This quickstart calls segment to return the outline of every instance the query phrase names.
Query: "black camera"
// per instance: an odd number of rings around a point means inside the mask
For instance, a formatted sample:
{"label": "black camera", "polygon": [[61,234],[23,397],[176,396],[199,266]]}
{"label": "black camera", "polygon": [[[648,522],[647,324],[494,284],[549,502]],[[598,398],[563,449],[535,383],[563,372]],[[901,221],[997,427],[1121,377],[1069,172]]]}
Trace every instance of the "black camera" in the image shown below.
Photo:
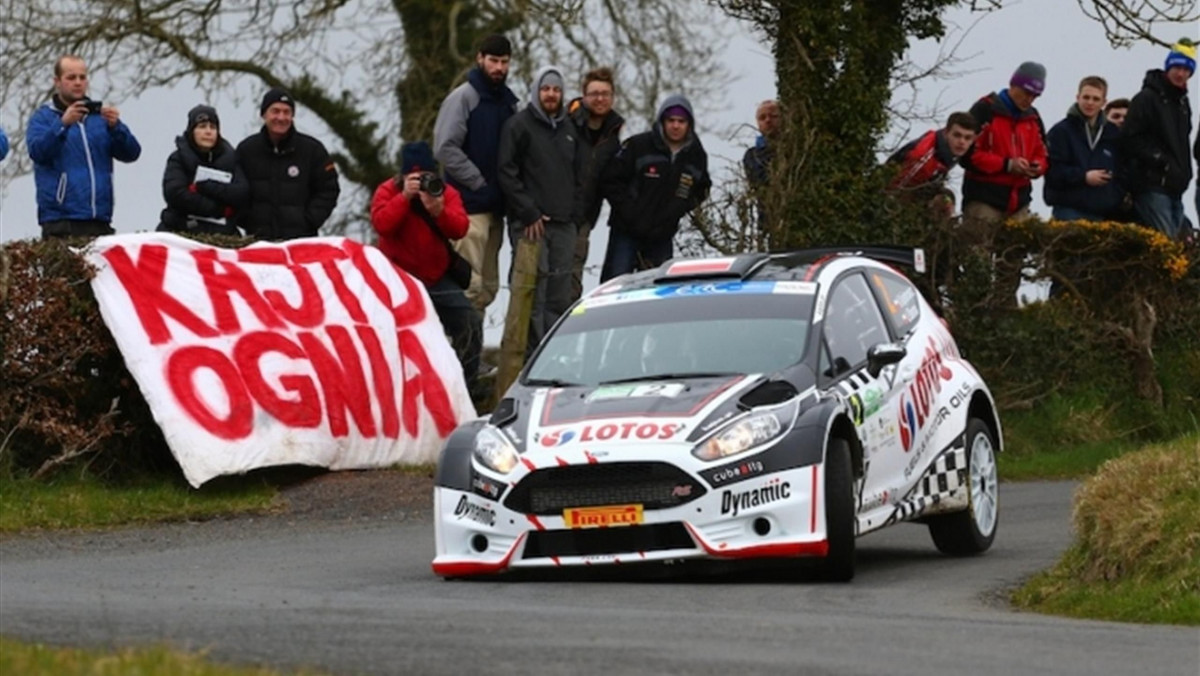
{"label": "black camera", "polygon": [[445,183],[438,175],[432,172],[422,172],[420,176],[419,190],[428,194],[433,197],[438,197],[442,196],[445,190]]}
{"label": "black camera", "polygon": [[85,110],[90,114],[100,114],[102,106],[102,101],[88,100],[84,100]]}

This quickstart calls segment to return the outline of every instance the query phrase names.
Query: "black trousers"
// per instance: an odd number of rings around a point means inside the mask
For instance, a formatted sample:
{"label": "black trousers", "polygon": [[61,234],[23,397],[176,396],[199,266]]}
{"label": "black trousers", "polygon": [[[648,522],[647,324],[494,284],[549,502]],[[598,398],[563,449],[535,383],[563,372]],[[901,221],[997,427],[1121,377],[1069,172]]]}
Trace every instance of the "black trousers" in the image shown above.
{"label": "black trousers", "polygon": [[43,240],[57,238],[80,237],[96,237],[116,233],[109,222],[94,220],[58,220],[41,223]]}
{"label": "black trousers", "polygon": [[483,338],[482,319],[481,315],[467,298],[462,288],[445,277],[433,285],[426,286],[437,314],[462,366],[463,376],[469,391],[473,394],[477,391],[477,378],[479,370]]}

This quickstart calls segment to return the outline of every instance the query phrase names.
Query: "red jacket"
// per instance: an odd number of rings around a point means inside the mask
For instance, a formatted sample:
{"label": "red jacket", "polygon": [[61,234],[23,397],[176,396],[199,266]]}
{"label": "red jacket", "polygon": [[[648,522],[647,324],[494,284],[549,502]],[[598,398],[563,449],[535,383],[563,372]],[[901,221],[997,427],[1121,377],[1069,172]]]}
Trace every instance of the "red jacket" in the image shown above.
{"label": "red jacket", "polygon": [[1020,157],[1040,166],[1039,176],[1044,174],[1049,167],[1044,127],[1036,108],[1031,108],[1022,112],[1014,112],[998,93],[993,93],[980,99],[969,111],[982,128],[972,148],[961,161],[966,171],[963,184],[963,202],[982,202],[1010,214],[1029,204],[1032,196],[1031,178],[1007,172],[1008,160]]}
{"label": "red jacket", "polygon": [[940,130],[932,130],[897,150],[889,159],[887,163],[900,166],[898,172],[889,185],[890,189],[895,191],[914,190],[932,184],[935,190],[943,188],[947,174],[957,161],[950,151],[949,145]]}
{"label": "red jacket", "polygon": [[[445,242],[434,234],[420,214],[410,208],[410,202],[390,178],[377,187],[371,203],[371,222],[379,237],[378,247],[399,267],[428,285],[436,284],[444,275],[451,262]],[[461,239],[468,231],[469,221],[459,192],[447,184],[443,195],[444,207],[436,222],[441,232],[451,240]]]}

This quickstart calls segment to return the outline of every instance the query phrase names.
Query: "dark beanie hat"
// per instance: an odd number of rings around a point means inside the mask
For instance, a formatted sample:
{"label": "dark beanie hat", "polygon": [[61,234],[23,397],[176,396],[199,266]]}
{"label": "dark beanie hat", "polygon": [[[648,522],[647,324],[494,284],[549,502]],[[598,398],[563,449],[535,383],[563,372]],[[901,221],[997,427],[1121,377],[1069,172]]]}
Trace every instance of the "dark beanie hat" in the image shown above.
{"label": "dark beanie hat", "polygon": [[1046,74],[1046,69],[1042,64],[1030,61],[1022,63],[1013,74],[1009,85],[1018,87],[1036,96],[1040,96],[1044,90]]}
{"label": "dark beanie hat", "polygon": [[436,163],[430,145],[425,141],[417,141],[404,144],[401,149],[401,174],[406,175],[418,170],[431,171],[436,171]]}
{"label": "dark beanie hat", "polygon": [[478,52],[485,55],[502,56],[510,56],[512,52],[511,43],[504,35],[498,34],[494,34],[484,37],[480,43]]}
{"label": "dark beanie hat", "polygon": [[260,108],[260,116],[265,114],[268,108],[273,104],[279,102],[285,103],[295,112],[295,105],[294,100],[289,92],[281,88],[276,87],[269,90],[264,96]]}
{"label": "dark beanie hat", "polygon": [[219,119],[216,109],[206,104],[201,104],[194,107],[188,112],[187,119],[187,133],[190,134],[201,122],[210,122],[219,129],[220,125]]}

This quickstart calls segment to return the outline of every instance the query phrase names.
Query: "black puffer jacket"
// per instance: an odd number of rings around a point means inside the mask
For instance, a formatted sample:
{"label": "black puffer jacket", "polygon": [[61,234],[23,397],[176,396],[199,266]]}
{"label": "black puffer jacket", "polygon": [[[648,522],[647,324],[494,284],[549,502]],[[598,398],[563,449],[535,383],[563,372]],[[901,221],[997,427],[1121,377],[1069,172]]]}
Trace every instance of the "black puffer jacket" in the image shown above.
{"label": "black puffer jacket", "polygon": [[1128,186],[1135,193],[1153,191],[1179,197],[1187,188],[1192,178],[1191,160],[1188,151],[1191,122],[1191,112],[1186,89],[1177,88],[1169,82],[1164,71],[1156,69],[1148,71],[1144,79],[1143,88],[1132,100],[1121,134],[1121,157],[1122,175]]}
{"label": "black puffer jacket", "polygon": [[[158,231],[187,232],[239,235],[233,217],[247,205],[249,194],[249,185],[238,163],[234,148],[223,138],[219,138],[216,146],[210,151],[201,151],[181,136],[175,139],[177,148],[168,158],[163,178],[163,195],[167,205],[162,214]],[[232,174],[232,180],[227,183],[211,180],[195,181],[196,172],[200,165]]]}
{"label": "black puffer jacket", "polygon": [[663,138],[661,118],[668,108],[681,105],[691,112],[690,103],[680,95],[667,98],[660,107],[652,130],[631,137],[625,141],[606,169],[603,180],[603,193],[612,207],[609,226],[640,240],[659,240],[672,238],[678,230],[680,219],[706,198],[712,185],[707,170],[707,155],[694,131],[694,119],[684,146],[674,156]]}
{"label": "black puffer jacket", "polygon": [[340,190],[336,168],[324,145],[315,138],[295,131],[294,126],[277,146],[273,145],[265,127],[260,132],[244,139],[238,146],[237,154],[250,185],[250,203],[239,219],[239,224],[247,233],[263,240],[283,240],[315,236],[335,208]]}

